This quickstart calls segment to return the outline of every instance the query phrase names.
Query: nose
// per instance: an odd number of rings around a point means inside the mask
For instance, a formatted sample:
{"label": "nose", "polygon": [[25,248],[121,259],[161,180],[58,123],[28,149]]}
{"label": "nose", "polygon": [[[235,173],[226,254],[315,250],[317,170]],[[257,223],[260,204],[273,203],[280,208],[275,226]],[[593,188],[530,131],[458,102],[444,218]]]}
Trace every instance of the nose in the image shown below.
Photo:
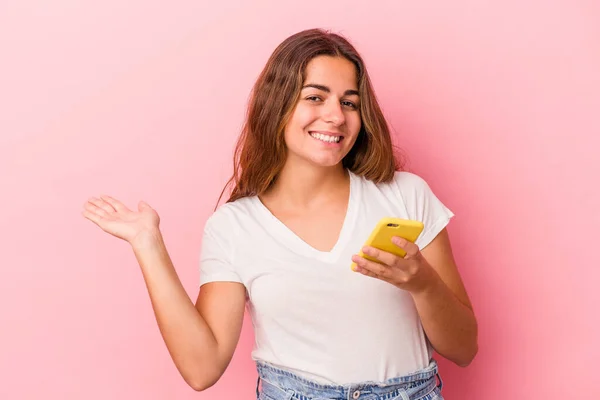
{"label": "nose", "polygon": [[323,108],[323,118],[326,122],[330,122],[336,126],[342,126],[345,122],[345,115],[342,109],[340,102],[332,99],[326,103]]}

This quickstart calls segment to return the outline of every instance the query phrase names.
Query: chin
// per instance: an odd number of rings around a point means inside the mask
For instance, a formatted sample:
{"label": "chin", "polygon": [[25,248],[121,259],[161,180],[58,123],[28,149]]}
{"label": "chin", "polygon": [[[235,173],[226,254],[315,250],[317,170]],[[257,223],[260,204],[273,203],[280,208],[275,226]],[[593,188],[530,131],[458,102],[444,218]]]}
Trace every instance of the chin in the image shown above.
{"label": "chin", "polygon": [[332,168],[337,166],[341,164],[342,163],[342,159],[336,160],[313,160],[315,159],[309,161],[314,165],[318,167],[328,168]]}

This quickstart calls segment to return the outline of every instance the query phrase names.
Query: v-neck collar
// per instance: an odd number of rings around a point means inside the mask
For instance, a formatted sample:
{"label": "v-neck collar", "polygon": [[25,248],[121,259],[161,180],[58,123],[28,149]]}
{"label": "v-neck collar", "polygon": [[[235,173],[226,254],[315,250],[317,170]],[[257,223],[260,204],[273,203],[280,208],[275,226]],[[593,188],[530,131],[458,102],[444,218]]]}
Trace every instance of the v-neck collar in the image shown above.
{"label": "v-neck collar", "polygon": [[275,239],[291,250],[301,255],[317,259],[321,261],[331,263],[337,261],[348,242],[351,238],[352,231],[356,220],[356,211],[359,201],[358,196],[360,192],[357,187],[359,177],[347,169],[349,176],[349,192],[348,203],[342,227],[337,240],[332,249],[328,251],[321,251],[308,244],[286,225],[273,214],[262,202],[257,195],[252,198],[254,206],[259,213],[265,217],[264,222]]}

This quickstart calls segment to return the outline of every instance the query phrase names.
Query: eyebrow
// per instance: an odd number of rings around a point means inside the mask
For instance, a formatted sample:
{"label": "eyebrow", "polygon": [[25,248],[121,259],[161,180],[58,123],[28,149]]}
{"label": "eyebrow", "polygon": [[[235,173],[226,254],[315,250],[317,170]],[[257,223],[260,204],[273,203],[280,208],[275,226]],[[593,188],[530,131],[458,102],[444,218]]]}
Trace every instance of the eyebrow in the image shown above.
{"label": "eyebrow", "polygon": [[[313,88],[329,93],[331,93],[331,89],[325,85],[315,84],[310,83],[303,86],[302,89],[309,88]],[[344,92],[344,96],[356,95],[359,96],[359,92],[356,90],[347,90]]]}

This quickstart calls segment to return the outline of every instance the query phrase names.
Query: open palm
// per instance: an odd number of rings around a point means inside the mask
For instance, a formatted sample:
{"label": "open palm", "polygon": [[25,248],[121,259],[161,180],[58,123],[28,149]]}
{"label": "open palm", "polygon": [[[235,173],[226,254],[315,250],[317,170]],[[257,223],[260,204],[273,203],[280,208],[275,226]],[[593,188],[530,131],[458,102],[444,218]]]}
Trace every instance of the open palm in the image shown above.
{"label": "open palm", "polygon": [[131,243],[140,233],[153,231],[158,229],[160,218],[156,211],[150,207],[147,203],[140,201],[138,205],[138,211],[133,211],[129,209],[121,202],[109,196],[100,196],[100,198],[91,197],[84,205],[83,216],[93,222],[106,232],[114,236]]}

